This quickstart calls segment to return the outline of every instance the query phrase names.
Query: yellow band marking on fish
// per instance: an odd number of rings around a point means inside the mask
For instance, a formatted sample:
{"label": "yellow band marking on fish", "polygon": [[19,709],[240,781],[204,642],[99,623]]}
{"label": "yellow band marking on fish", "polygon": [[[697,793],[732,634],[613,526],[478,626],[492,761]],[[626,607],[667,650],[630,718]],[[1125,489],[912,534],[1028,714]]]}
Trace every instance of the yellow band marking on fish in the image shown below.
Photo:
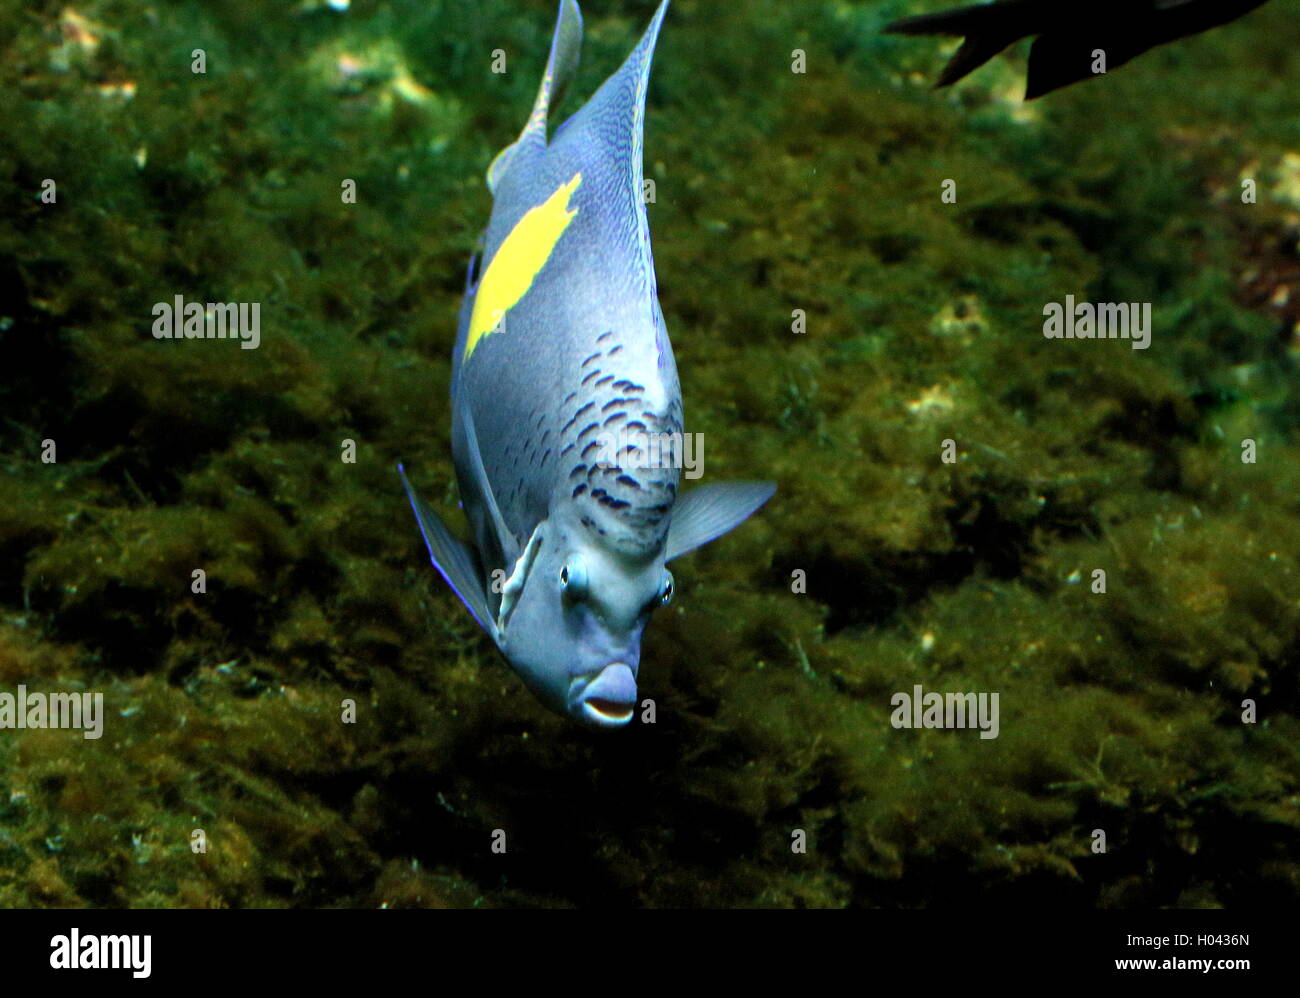
{"label": "yellow band marking on fish", "polygon": [[567,183],[558,188],[546,201],[526,212],[502,242],[480,282],[476,294],[462,361],[467,361],[480,340],[498,329],[507,311],[520,301],[550,257],[560,237],[578,212],[577,208],[569,209],[569,201],[582,182],[580,171]]}

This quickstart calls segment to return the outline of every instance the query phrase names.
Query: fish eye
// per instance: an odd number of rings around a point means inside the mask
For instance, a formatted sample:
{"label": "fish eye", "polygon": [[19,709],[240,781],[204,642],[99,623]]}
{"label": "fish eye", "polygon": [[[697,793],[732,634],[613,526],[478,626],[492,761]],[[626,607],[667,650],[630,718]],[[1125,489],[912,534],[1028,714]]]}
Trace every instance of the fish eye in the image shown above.
{"label": "fish eye", "polygon": [[559,580],[562,593],[566,598],[577,600],[585,597],[588,591],[588,574],[584,560],[579,556],[575,556],[563,565],[559,574]]}
{"label": "fish eye", "polygon": [[661,606],[667,606],[672,600],[675,591],[674,584],[674,580],[671,572],[665,572],[665,576],[660,595],[659,602]]}

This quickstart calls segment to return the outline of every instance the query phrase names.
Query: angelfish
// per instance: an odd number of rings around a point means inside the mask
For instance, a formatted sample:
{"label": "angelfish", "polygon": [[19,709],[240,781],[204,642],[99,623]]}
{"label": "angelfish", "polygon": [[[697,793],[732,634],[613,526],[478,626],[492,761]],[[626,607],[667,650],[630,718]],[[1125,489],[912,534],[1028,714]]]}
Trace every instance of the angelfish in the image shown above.
{"label": "angelfish", "polygon": [[452,361],[451,399],[453,456],[461,499],[475,542],[458,541],[399,471],[434,565],[530,689],[549,707],[595,727],[618,727],[630,721],[636,708],[641,636],[652,611],[672,600],[674,583],[665,564],[736,527],[775,493],[771,482],[707,484],[678,494],[683,413],[678,375],[658,299],[642,186],[642,139],[648,74],[667,0],[661,5],[633,53],[584,106],[551,133],[548,118],[578,69],[582,17],[575,0],[561,0],[547,66],[530,116],[518,139],[495,158],[486,174],[494,205],[480,251],[471,258]]}

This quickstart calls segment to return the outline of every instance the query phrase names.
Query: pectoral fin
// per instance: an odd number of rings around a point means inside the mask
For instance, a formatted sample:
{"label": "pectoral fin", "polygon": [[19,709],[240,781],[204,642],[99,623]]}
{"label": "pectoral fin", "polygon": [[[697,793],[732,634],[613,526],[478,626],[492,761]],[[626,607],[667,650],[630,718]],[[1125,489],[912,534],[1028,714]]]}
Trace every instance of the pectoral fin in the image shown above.
{"label": "pectoral fin", "polygon": [[702,486],[685,493],[674,505],[666,545],[665,561],[669,561],[701,546],[735,528],[766,502],[776,491],[776,484],[769,482],[727,482]]}
{"label": "pectoral fin", "polygon": [[504,584],[497,623],[499,633],[505,635],[510,616],[526,584],[530,570],[542,545],[545,531],[545,522],[537,527],[517,562],[511,575]]}
{"label": "pectoral fin", "polygon": [[399,463],[398,470],[434,566],[480,625],[496,641],[498,635],[487,600],[485,580],[477,558],[472,550],[454,537],[436,514],[415,492]]}

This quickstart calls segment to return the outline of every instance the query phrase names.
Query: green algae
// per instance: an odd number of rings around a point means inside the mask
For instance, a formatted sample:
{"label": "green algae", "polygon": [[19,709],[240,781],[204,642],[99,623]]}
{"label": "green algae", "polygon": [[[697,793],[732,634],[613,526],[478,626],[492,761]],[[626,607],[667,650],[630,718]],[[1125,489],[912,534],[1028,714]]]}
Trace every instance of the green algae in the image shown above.
{"label": "green algae", "polygon": [[[70,730],[0,734],[0,903],[7,906],[952,905],[975,894],[1008,905],[1207,906],[1294,902],[1300,890],[1296,681],[1300,647],[1300,457],[1294,392],[1297,212],[1287,166],[1300,144],[1292,112],[1296,28],[1272,9],[1025,108],[1016,56],[996,60],[951,95],[925,89],[943,55],[936,43],[879,36],[883,23],[918,4],[717,5],[678,0],[665,27],[647,115],[646,172],[661,297],[681,369],[689,429],[705,433],[709,475],[776,478],[779,496],[743,529],[675,566],[680,596],[646,634],[642,675],[658,721],[600,738],[545,712],[508,671],[428,564],[392,468],[401,459],[436,506],[454,506],[447,406],[448,360],[466,259],[488,214],[485,164],[518,131],[546,55],[553,7],[399,3],[339,15],[272,4],[80,7],[99,45],[71,42],[54,3],[0,21],[3,73],[0,272],[9,287],[0,328],[0,686],[102,691],[107,731],[97,742]],[[147,335],[152,302],[186,298],[263,302],[263,345],[157,342]],[[1066,296],[1154,303],[1154,346],[1044,340],[1041,308]],[[914,687],[1000,692],[1001,735],[891,728],[891,695]],[[579,94],[588,93],[628,51],[649,9],[592,0]],[[1240,204],[1241,177],[1259,177],[1259,204]],[[192,48],[208,50],[209,74],[189,73]],[[44,177],[58,179],[57,205],[37,200]],[[339,203],[341,179],[357,180],[358,204]],[[487,71],[494,48],[508,52],[508,73]],[[1259,723],[1241,724],[1242,700],[1258,703]],[[794,48],[807,51],[808,73],[789,72]],[[40,463],[42,440],[57,441],[58,463]],[[509,835],[504,857],[489,849],[494,828]],[[956,205],[938,198],[946,178],[958,181]]]}

